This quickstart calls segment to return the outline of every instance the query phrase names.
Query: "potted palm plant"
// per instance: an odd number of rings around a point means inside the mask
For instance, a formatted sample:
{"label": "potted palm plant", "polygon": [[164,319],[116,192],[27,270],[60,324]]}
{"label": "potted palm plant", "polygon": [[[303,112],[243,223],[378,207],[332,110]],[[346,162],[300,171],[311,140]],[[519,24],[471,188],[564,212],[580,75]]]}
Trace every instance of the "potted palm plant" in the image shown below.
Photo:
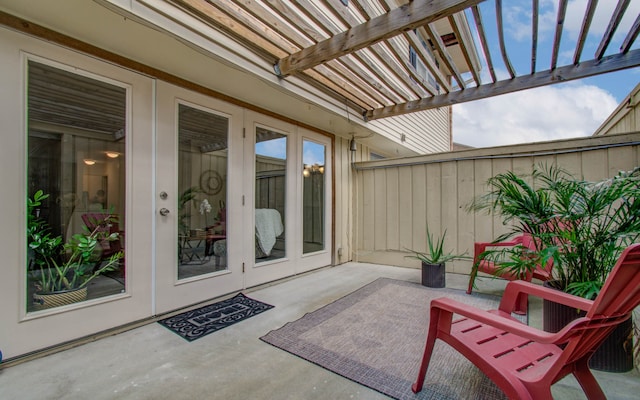
{"label": "potted palm plant", "polygon": [[[553,278],[546,285],[578,296],[593,299],[597,296],[603,284],[624,248],[636,241],[640,235],[640,201],[636,201],[640,196],[640,168],[625,172],[619,172],[615,177],[594,182],[576,178],[569,173],[555,166],[535,166],[529,181],[511,172],[499,174],[489,179],[490,193],[475,199],[469,209],[492,211],[503,217],[503,223],[511,227],[511,231],[495,240],[499,241],[515,235],[530,234],[535,242],[537,248],[525,257],[515,253],[508,256],[510,261],[506,266],[511,273],[525,274],[536,264],[544,265],[551,257],[554,263]],[[554,303],[545,302],[543,319],[545,331],[556,331],[566,324],[566,320],[558,320],[556,314],[562,307]],[[522,252],[515,248],[487,252],[480,257],[504,257],[507,252]],[[630,321],[623,325],[621,337],[629,337],[633,325]],[[613,371],[615,367],[600,367],[595,355],[591,363],[591,367]],[[578,310],[570,310],[571,318],[576,318],[580,315]],[[626,349],[623,358],[633,360]],[[627,365],[622,370],[632,369]],[[623,348],[624,343],[617,346]]]}
{"label": "potted palm plant", "polygon": [[102,219],[95,222],[95,227],[90,231],[87,227],[85,233],[73,235],[67,242],[63,243],[62,237],[52,235],[49,225],[36,215],[36,210],[49,195],[38,190],[33,197],[27,199],[28,216],[27,221],[27,227],[29,262],[28,270],[35,289],[33,297],[33,310],[39,310],[85,300],[87,296],[87,284],[102,273],[115,270],[119,265],[119,261],[125,254],[121,251],[113,254],[106,260],[101,260],[100,255],[101,250],[100,243],[105,240],[109,241],[118,240],[118,232],[110,233],[104,228],[116,222],[113,215],[108,214]]}
{"label": "potted palm plant", "polygon": [[422,269],[422,277],[421,281],[423,286],[434,288],[441,288],[445,287],[446,281],[446,262],[458,259],[466,259],[465,254],[459,255],[451,252],[445,253],[444,248],[444,244],[446,233],[446,229],[443,233],[441,237],[434,237],[430,232],[427,225],[427,248],[428,252],[424,252],[408,249],[414,254],[406,257],[420,260]]}

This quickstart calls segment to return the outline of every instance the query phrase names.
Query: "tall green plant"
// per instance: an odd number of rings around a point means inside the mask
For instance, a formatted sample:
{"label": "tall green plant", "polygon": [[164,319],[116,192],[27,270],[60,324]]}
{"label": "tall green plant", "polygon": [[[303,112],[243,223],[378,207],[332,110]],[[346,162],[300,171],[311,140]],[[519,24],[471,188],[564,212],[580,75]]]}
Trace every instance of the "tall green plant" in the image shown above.
{"label": "tall green plant", "polygon": [[[596,182],[592,182],[576,178],[564,170],[555,166],[535,166],[529,181],[511,172],[499,174],[487,180],[491,192],[474,200],[469,209],[475,211],[492,211],[502,216],[504,224],[511,226],[511,231],[495,240],[499,241],[524,232],[533,236],[537,250],[527,258],[515,253],[511,254],[510,272],[519,273],[532,268],[531,260],[543,264],[550,258],[555,259],[553,272],[560,289],[579,296],[592,298],[596,296],[623,249],[636,240],[640,234],[640,202],[636,201],[640,194],[640,167],[631,171],[618,173],[615,177]],[[521,248],[499,250],[502,255],[506,252],[521,252]],[[496,253],[490,250],[483,257],[494,258]]]}
{"label": "tall green plant", "polygon": [[119,261],[124,255],[123,251],[114,254],[107,260],[96,266],[96,262],[100,259],[100,242],[104,240],[110,241],[118,240],[118,232],[110,233],[104,228],[116,222],[115,216],[109,214],[102,219],[95,222],[95,227],[92,231],[85,227],[86,231],[82,234],[75,234],[68,242],[63,244],[62,236],[52,236],[50,228],[47,223],[39,218],[36,214],[36,210],[48,196],[38,189],[33,198],[27,198],[27,237],[30,253],[29,269],[37,291],[41,293],[48,293],[81,288],[85,286],[93,279],[105,272],[115,270],[119,265]]}

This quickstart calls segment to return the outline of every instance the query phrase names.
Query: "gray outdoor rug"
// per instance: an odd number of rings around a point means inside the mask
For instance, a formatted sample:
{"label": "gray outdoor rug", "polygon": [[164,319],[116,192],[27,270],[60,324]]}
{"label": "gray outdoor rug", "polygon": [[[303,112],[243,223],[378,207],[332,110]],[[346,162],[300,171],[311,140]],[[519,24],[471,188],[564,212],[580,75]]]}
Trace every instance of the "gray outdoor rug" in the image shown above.
{"label": "gray outdoor rug", "polygon": [[497,308],[499,298],[479,294],[467,295],[464,291],[448,289],[430,289],[415,283],[380,278],[348,295],[301,318],[265,335],[261,339],[266,342],[345,377],[396,399],[504,399],[502,392],[470,362],[443,342],[438,339],[427,374],[423,391],[415,395],[411,390],[411,385],[416,379],[426,337],[430,301],[435,298],[449,297],[479,308]]}

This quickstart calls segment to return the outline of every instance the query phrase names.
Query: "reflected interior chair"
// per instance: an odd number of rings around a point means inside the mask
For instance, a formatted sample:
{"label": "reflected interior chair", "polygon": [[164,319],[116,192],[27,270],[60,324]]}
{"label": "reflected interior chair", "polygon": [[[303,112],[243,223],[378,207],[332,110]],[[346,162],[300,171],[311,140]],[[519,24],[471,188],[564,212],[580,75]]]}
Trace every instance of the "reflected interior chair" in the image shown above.
{"label": "reflected interior chair", "polygon": [[[504,295],[497,310],[486,311],[446,298],[433,299],[430,308],[430,319],[424,352],[417,379],[412,388],[415,393],[422,390],[436,338],[444,341],[473,363],[511,399],[552,399],[550,386],[569,374],[573,374],[589,399],[607,399],[589,368],[588,361],[600,345],[617,325],[629,319],[633,310],[640,304],[640,244],[634,244],[624,250],[596,299],[592,301],[521,280],[508,282]],[[517,298],[523,293],[586,311],[586,315],[569,323],[557,333],[549,333],[527,326],[511,316],[517,306]]]}
{"label": "reflected interior chair", "polygon": [[[122,245],[124,232],[120,231],[118,222],[114,220],[101,226],[97,226],[103,221],[104,221],[112,215],[108,213],[84,213],[81,217],[88,230],[93,231],[97,227],[100,232],[104,232],[106,237],[107,236],[113,233],[118,233],[118,239],[114,240],[110,240],[104,239],[100,241],[101,253],[101,257],[98,263],[99,263],[124,249]],[[120,262],[124,263],[124,258],[122,258]]]}
{"label": "reflected interior chair", "polygon": [[[471,294],[478,272],[482,272],[504,279],[512,281],[517,280],[531,281],[534,278],[544,281],[551,279],[553,266],[553,261],[551,258],[544,266],[538,265],[534,270],[522,275],[518,275],[501,269],[500,264],[489,260],[483,259],[482,255],[488,248],[521,246],[525,249],[536,250],[535,242],[532,236],[525,233],[514,238],[513,240],[501,242],[478,242],[474,243],[474,253],[473,266],[468,285],[467,294]],[[521,314],[526,313],[528,302],[527,296],[521,296],[519,306],[517,312]]]}

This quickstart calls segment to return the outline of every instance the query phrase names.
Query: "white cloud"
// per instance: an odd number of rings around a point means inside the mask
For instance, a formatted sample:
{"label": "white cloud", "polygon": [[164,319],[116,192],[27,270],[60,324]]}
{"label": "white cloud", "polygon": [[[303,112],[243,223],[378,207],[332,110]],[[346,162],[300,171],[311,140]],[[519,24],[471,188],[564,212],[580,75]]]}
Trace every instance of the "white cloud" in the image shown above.
{"label": "white cloud", "polygon": [[548,86],[475,101],[453,106],[453,138],[455,142],[477,147],[484,147],[588,136],[592,134],[617,106],[617,102],[611,94],[597,86],[581,84],[580,82],[572,82],[557,86]]}

